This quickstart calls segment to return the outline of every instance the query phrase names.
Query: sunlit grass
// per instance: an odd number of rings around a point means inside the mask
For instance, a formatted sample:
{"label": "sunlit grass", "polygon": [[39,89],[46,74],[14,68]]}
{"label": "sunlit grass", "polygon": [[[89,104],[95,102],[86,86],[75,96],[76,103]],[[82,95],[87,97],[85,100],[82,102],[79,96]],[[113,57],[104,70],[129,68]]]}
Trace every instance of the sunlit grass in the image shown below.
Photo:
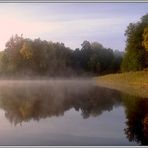
{"label": "sunlit grass", "polygon": [[99,77],[95,77],[95,79],[97,82],[97,84],[102,86],[119,90],[127,93],[130,94],[142,97],[148,97],[148,69],[146,69],[142,71],[132,72],[121,73],[115,74],[111,74]]}

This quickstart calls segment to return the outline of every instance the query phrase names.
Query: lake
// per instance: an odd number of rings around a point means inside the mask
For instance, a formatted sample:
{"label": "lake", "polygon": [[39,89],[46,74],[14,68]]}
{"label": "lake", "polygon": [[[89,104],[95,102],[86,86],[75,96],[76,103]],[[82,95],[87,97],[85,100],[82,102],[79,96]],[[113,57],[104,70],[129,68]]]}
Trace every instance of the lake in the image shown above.
{"label": "lake", "polygon": [[130,145],[148,145],[148,98],[140,98],[121,93],[121,92],[97,86],[95,82],[90,80],[77,80],[44,80],[40,81],[36,80],[31,81],[27,80],[21,81],[8,81],[2,80],[0,84],[0,145],[45,145],[52,146],[56,145],[67,146],[89,146],[93,145],[98,146],[110,146],[119,145],[123,146]]}

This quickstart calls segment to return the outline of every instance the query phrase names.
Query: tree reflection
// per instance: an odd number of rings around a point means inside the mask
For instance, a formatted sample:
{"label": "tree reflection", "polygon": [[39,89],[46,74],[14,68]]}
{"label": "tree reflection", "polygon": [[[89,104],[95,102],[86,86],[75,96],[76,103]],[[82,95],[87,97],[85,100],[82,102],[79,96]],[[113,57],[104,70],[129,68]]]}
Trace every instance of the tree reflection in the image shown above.
{"label": "tree reflection", "polygon": [[0,92],[0,107],[5,111],[5,115],[11,123],[15,125],[24,121],[28,121],[32,119],[37,121],[43,118],[55,116],[60,116],[64,115],[64,112],[72,108],[73,108],[77,111],[80,111],[84,119],[90,116],[96,116],[100,115],[104,111],[111,111],[114,106],[118,106],[121,102],[120,98],[120,93],[109,89],[100,88],[100,87],[89,84],[77,83],[49,83],[41,84],[26,84],[9,86],[5,86],[1,87]]}
{"label": "tree reflection", "polygon": [[141,144],[142,145],[147,145],[148,143],[148,99],[146,98],[139,98],[131,96],[129,96],[125,95],[123,100],[126,107],[126,113],[127,119],[126,123],[127,127],[125,128],[125,132],[129,141],[135,141]]}
{"label": "tree reflection", "polygon": [[29,121],[32,119],[38,121],[41,119],[54,116],[63,116],[65,112],[73,108],[74,109],[80,112],[83,118],[88,118],[91,116],[97,116],[101,115],[105,111],[111,111],[114,107],[118,106],[122,103],[124,103],[126,116],[127,119],[126,124],[125,133],[130,141],[135,141],[143,145],[148,145],[148,98],[139,98],[123,94],[120,93],[120,92],[96,86],[89,83],[73,82],[55,82],[53,83],[27,83],[8,85],[0,85],[0,108],[4,110],[6,118],[14,125]]}

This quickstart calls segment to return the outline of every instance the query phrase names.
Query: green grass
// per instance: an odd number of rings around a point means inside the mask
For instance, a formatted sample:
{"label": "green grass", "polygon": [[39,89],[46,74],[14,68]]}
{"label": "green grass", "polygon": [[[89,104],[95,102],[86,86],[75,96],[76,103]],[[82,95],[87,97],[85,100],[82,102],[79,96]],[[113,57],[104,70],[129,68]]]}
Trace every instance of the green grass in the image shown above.
{"label": "green grass", "polygon": [[111,74],[103,76],[97,77],[95,77],[95,81],[96,80],[98,85],[105,87],[114,89],[119,90],[126,93],[133,95],[139,96],[140,97],[144,97],[148,98],[148,71],[146,68],[146,70],[134,72],[130,72],[115,74]]}

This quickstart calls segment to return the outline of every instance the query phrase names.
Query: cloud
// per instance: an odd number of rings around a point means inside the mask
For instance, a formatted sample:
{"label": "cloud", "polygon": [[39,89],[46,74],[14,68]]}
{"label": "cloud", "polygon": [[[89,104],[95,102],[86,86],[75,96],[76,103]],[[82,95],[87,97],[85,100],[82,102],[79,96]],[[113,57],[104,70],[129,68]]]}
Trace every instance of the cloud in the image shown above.
{"label": "cloud", "polygon": [[0,48],[3,49],[6,42],[13,34],[22,34],[23,32],[24,37],[35,38],[41,37],[41,39],[64,42],[68,46],[73,48],[80,47],[80,44],[86,39],[91,41],[95,40],[100,42],[106,46],[112,48],[123,49],[125,43],[124,32],[128,24],[131,22],[139,20],[142,15],[147,11],[147,4],[117,4],[101,3],[93,4],[89,3],[85,4],[63,4],[65,3],[59,4],[50,4],[52,3],[44,4],[45,3],[39,4],[0,4]]}
{"label": "cloud", "polygon": [[124,22],[124,20],[119,18],[114,18],[94,19],[82,19],[66,21],[48,21],[32,20],[28,20],[28,21],[22,17],[23,18],[19,18],[14,15],[10,15],[6,14],[8,15],[1,15],[0,18],[0,25],[1,23],[0,30],[1,33],[0,38],[1,44],[5,42],[14,34],[24,34],[24,36],[32,38],[39,37],[43,37],[49,35],[50,40],[55,39],[63,39],[69,37],[69,40],[73,38],[74,37],[79,37],[84,38],[90,36],[97,34],[96,33],[102,36],[111,31],[110,27],[115,30],[120,30],[119,26]]}

